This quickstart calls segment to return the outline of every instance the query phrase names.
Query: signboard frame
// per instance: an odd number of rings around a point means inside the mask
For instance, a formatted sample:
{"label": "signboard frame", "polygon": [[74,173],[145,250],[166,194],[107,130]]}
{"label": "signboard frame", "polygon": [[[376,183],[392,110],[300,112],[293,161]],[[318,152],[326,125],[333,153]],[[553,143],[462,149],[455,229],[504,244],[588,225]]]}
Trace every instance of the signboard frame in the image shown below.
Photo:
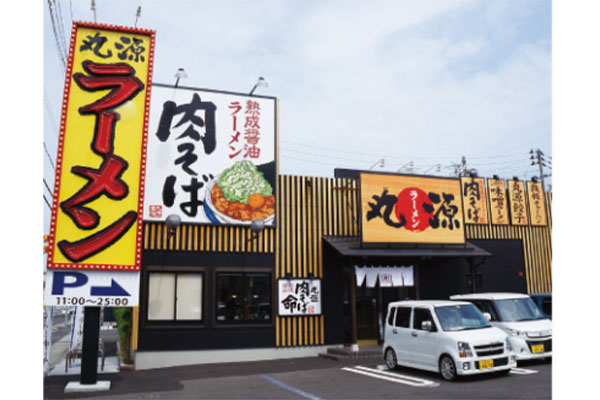
{"label": "signboard frame", "polygon": [[[478,225],[487,225],[490,221],[488,209],[489,205],[487,194],[488,194],[485,178],[481,177],[476,177],[464,176],[460,178],[461,186],[461,195],[463,202],[463,216],[465,224]],[[471,182],[476,181],[481,184],[480,193],[481,198],[479,202],[483,211],[485,215],[483,222],[474,222],[467,219],[467,208],[465,204],[468,199],[464,194],[465,184]]]}
{"label": "signboard frame", "polygon": [[[506,179],[487,178],[487,189],[488,201],[490,216],[490,223],[493,225],[507,226],[510,225],[511,219],[510,220],[509,198],[509,194],[506,185]],[[489,181],[500,182],[503,184],[499,185],[494,184],[494,187],[501,186],[503,191],[504,197],[504,205],[503,210],[506,214],[505,221],[498,221],[496,213],[494,211],[494,205],[492,196],[491,192],[492,186]]]}
{"label": "signboard frame", "polygon": [[[466,230],[464,218],[464,210],[462,198],[462,187],[460,179],[451,177],[443,177],[428,175],[419,175],[403,174],[384,172],[358,171],[358,200],[360,240],[361,247],[371,246],[371,247],[392,245],[397,246],[422,245],[437,245],[441,246],[454,245],[466,245]],[[379,175],[388,176],[392,179],[400,179],[404,178],[413,179],[421,179],[435,181],[453,181],[457,186],[458,199],[455,195],[455,200],[460,207],[460,216],[459,220],[461,224],[460,230],[462,230],[461,241],[450,242],[448,241],[441,242],[421,241],[389,241],[385,242],[375,241],[365,241],[364,236],[363,211],[364,211],[363,198],[363,189],[362,177],[368,175]]]}
{"label": "signboard frame", "polygon": [[[545,193],[542,186],[541,182],[527,181],[526,183],[528,204],[529,214],[530,219],[529,224],[533,226],[547,226],[548,222],[548,214],[547,205],[545,199]],[[543,223],[537,223],[534,218],[535,206],[532,201],[533,193],[532,187],[536,186],[538,188],[541,195],[540,201],[542,205],[543,213]]]}
{"label": "signboard frame", "polygon": [[46,287],[44,291],[44,303],[48,306],[57,306],[134,307],[139,305],[139,294],[141,273],[137,271],[118,272],[110,271],[53,269],[48,271],[46,277]]}
{"label": "signboard frame", "polygon": [[[508,200],[510,216],[510,221],[511,225],[516,226],[526,226],[530,224],[530,218],[528,212],[528,195],[525,188],[525,183],[524,181],[512,179],[507,181],[508,196]],[[517,218],[514,214],[514,206],[515,202],[513,202],[514,185],[518,185],[523,193],[522,204],[524,216],[524,221],[520,223],[517,220]]]}
{"label": "signboard frame", "polygon": [[[283,317],[311,316],[319,316],[323,314],[323,304],[322,283],[322,279],[316,278],[281,278],[277,280],[277,310],[278,316]],[[298,282],[310,282],[310,288],[317,286],[319,291],[318,290],[319,301],[315,304],[318,304],[318,313],[304,313],[300,312],[296,313],[289,313],[284,310],[282,311],[282,302],[284,299],[282,298],[281,285],[284,283],[296,283]]]}
{"label": "signboard frame", "polygon": [[[156,32],[153,30],[79,21],[73,22],[65,82],[56,162],[55,185],[54,186],[47,261],[47,269],[74,269],[74,270],[119,270],[119,271],[139,271],[141,266],[141,238],[142,238],[144,183],[145,183],[146,143],[147,143],[148,116],[154,66],[154,48],[155,48]],[[58,249],[57,239],[64,239],[65,233],[62,231],[71,225],[58,226],[58,213],[62,211],[62,207],[59,207],[61,189],[65,189],[62,184],[61,178],[74,179],[69,174],[75,174],[73,171],[63,171],[65,162],[64,155],[65,147],[69,145],[64,136],[69,135],[69,142],[72,140],[71,137],[77,137],[74,131],[76,131],[75,127],[71,127],[67,133],[69,117],[74,117],[77,122],[76,113],[83,115],[81,109],[97,105],[96,111],[92,111],[91,114],[96,113],[94,124],[96,127],[94,132],[93,146],[97,146],[97,125],[101,114],[117,114],[112,126],[110,149],[99,153],[95,147],[88,149],[95,154],[108,154],[112,160],[121,158],[112,154],[115,139],[115,124],[119,124],[121,114],[112,111],[113,108],[131,106],[129,103],[133,104],[133,111],[128,111],[137,117],[134,123],[141,124],[140,131],[136,132],[135,140],[140,140],[139,155],[136,147],[134,150],[137,158],[139,157],[139,176],[136,178],[134,176],[127,181],[129,185],[136,184],[137,198],[135,203],[138,203],[134,217],[134,210],[129,211],[125,215],[128,228],[123,230],[103,247],[85,255],[84,257],[69,257]],[[78,76],[79,81],[82,81],[90,76],[100,77],[95,80],[115,75],[108,75],[104,66],[108,64],[91,61],[99,57],[96,52],[100,53],[97,46],[95,50],[92,49],[94,39],[88,36],[90,47],[82,50],[83,45],[77,50],[76,45],[86,29],[97,30],[99,35],[100,32],[107,32],[110,35],[121,33],[142,36],[148,40],[148,53],[140,56],[136,54],[136,63],[139,57],[145,64],[141,68],[146,77],[145,82],[140,81],[136,69],[121,58],[119,61],[110,60],[115,70],[120,67],[119,77],[126,74],[121,71],[128,68],[134,72],[127,76],[136,79],[144,85],[139,91],[145,91],[145,97],[134,100],[143,106],[143,112],[141,116],[132,101],[136,97],[138,92],[130,96],[125,103],[119,103],[115,106],[100,107],[98,104],[102,103],[108,96],[101,97],[105,93],[101,92],[100,96],[96,94],[95,103],[80,104],[73,100],[74,106],[71,101],[71,87],[81,85],[78,81],[75,85],[75,77],[73,73],[76,58],[75,52],[78,51],[78,62],[84,60],[82,63],[84,71],[89,75],[81,74],[83,77]],[[72,244],[78,245],[91,237],[99,237],[117,223],[122,223],[122,219],[112,225],[99,227],[99,222],[92,229],[86,227],[82,229],[79,225],[79,220],[72,225],[81,231],[85,229],[91,235],[82,239],[80,237],[70,238]],[[121,174],[128,172],[126,171],[130,165],[127,159],[118,162],[125,162],[125,167],[121,167],[120,174],[113,178],[111,182],[124,183],[126,193],[118,199],[134,203],[130,187],[122,180]],[[120,251],[131,250],[133,254],[127,256],[130,261],[110,261],[110,260],[120,260],[123,257],[122,254],[112,254],[117,251],[113,251],[110,256],[106,256],[105,250],[115,250],[109,248],[117,244],[124,247]],[[86,200],[73,207],[83,208],[83,205],[90,201],[96,201],[107,193],[105,189],[90,200]],[[129,239],[132,243],[119,243],[124,235],[134,235],[133,239]],[[98,84],[95,89],[88,90],[106,90],[108,83]],[[93,56],[86,55],[79,56],[82,51],[93,50]],[[104,161],[109,159],[105,158],[100,170],[96,170],[96,173],[104,174]],[[124,50],[125,60],[132,60],[131,53],[127,53]],[[122,43],[115,42],[114,45],[118,49],[124,47]],[[92,186],[85,183],[81,186],[85,188]],[[67,200],[60,201],[60,206],[64,205]],[[125,121],[132,121],[134,117],[126,118]],[[108,54],[108,46],[102,50]],[[94,71],[88,70],[92,64]],[[96,212],[97,221],[101,219]],[[147,57],[147,66],[143,57]],[[107,43],[100,42],[100,47]],[[138,168],[136,164],[133,164],[134,168]],[[55,255],[61,259],[56,260]],[[127,38],[131,44],[131,38]],[[79,93],[85,93],[83,89]],[[76,110],[74,107],[82,107]],[[75,231],[75,228],[68,228]],[[86,111],[86,116],[90,113]],[[85,189],[80,189],[79,193]],[[131,58],[126,57],[129,54]],[[82,171],[84,166],[80,168]],[[95,213],[94,209],[90,208]]]}
{"label": "signboard frame", "polygon": [[[279,165],[279,159],[278,148],[279,134],[278,119],[279,101],[277,97],[273,96],[260,95],[229,91],[178,85],[177,86],[160,83],[153,83],[153,88],[170,89],[179,91],[200,92],[205,92],[219,95],[243,97],[248,100],[254,100],[259,99],[268,100],[273,102],[273,154],[274,172],[271,180],[267,179],[272,186],[274,199],[274,212],[272,221],[266,223],[264,227],[275,227],[277,218],[278,210],[277,204]],[[182,223],[189,225],[228,226],[249,227],[252,221],[235,221],[235,222],[219,220],[215,213],[209,216],[210,211],[205,210],[209,207],[205,203],[199,213],[205,213],[204,221],[200,220],[193,220],[178,209],[174,209],[179,205],[175,204],[162,217],[149,218],[151,202],[147,197],[144,199],[145,207],[143,214],[144,221],[149,222],[155,222],[164,221],[167,215],[174,214],[178,215],[181,219]],[[152,143],[152,136],[155,132],[149,131],[149,147],[148,151],[151,152],[154,145]],[[149,130],[154,125],[154,121],[150,121]],[[158,111],[151,109],[150,114],[158,113]],[[228,127],[223,129],[224,132],[229,132]],[[166,142],[161,146],[169,146]],[[147,190],[146,197],[150,193]],[[157,95],[153,95],[155,100]],[[150,166],[150,170],[154,167]]]}

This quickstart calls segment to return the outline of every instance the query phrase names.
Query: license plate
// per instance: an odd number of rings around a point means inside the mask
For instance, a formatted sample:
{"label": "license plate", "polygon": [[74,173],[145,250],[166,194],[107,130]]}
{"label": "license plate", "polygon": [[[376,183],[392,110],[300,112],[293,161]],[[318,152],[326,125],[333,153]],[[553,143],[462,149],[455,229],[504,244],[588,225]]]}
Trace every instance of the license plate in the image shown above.
{"label": "license plate", "polygon": [[544,345],[542,344],[538,345],[535,345],[531,346],[531,349],[532,353],[543,353],[544,351]]}
{"label": "license plate", "polygon": [[479,361],[479,369],[484,369],[493,368],[494,366],[494,362],[491,358],[490,360],[485,360]]}

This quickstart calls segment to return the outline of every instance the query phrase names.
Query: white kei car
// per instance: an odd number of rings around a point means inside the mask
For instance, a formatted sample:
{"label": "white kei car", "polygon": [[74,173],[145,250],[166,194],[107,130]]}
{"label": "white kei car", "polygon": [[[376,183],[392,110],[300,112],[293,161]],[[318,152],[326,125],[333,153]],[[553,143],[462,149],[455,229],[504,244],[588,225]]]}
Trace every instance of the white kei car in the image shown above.
{"label": "white kei car", "polygon": [[506,333],[492,326],[483,314],[469,302],[440,300],[395,301],[388,305],[383,348],[383,357],[388,368],[393,369],[400,365],[440,373],[445,380],[453,380],[459,375],[467,375],[496,372],[507,374],[511,368],[516,367],[516,360]]}
{"label": "white kei car", "polygon": [[476,293],[474,294],[456,295],[449,297],[454,300],[469,301],[478,307],[480,311],[489,316],[492,324],[510,335],[510,341],[515,353],[517,360],[522,360],[542,358],[548,358],[552,356],[552,321],[545,316],[529,296],[518,293]]}

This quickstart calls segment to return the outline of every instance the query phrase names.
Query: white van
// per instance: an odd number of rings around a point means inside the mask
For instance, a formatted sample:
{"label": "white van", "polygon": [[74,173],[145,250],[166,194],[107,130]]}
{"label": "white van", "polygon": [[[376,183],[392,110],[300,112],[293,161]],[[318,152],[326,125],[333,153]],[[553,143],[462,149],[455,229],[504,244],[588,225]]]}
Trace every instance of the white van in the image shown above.
{"label": "white van", "polygon": [[516,293],[474,293],[476,294],[455,295],[450,298],[456,300],[469,301],[478,307],[483,313],[488,314],[493,325],[503,330],[510,335],[510,341],[518,360],[552,357],[552,322],[539,309],[530,297],[524,294]]}
{"label": "white van", "polygon": [[516,367],[516,361],[506,334],[501,330],[492,326],[483,314],[469,302],[435,300],[427,301],[415,300],[394,302],[389,304],[386,318],[383,354],[387,368],[392,369],[399,365],[437,372],[446,380],[454,380],[457,375],[468,375],[493,372],[508,373],[512,367]]}

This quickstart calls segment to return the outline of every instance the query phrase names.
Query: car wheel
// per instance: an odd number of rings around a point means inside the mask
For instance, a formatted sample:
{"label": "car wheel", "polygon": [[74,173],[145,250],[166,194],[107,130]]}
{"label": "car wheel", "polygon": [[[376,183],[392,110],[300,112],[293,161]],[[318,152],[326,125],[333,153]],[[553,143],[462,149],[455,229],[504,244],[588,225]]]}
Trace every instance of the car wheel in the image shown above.
{"label": "car wheel", "polygon": [[392,348],[388,348],[385,353],[385,361],[386,365],[389,370],[392,370],[397,368],[397,361],[395,353],[393,349]]}
{"label": "car wheel", "polygon": [[454,361],[449,355],[445,355],[440,359],[439,366],[440,373],[444,380],[450,381],[455,380],[457,375],[456,367]]}

